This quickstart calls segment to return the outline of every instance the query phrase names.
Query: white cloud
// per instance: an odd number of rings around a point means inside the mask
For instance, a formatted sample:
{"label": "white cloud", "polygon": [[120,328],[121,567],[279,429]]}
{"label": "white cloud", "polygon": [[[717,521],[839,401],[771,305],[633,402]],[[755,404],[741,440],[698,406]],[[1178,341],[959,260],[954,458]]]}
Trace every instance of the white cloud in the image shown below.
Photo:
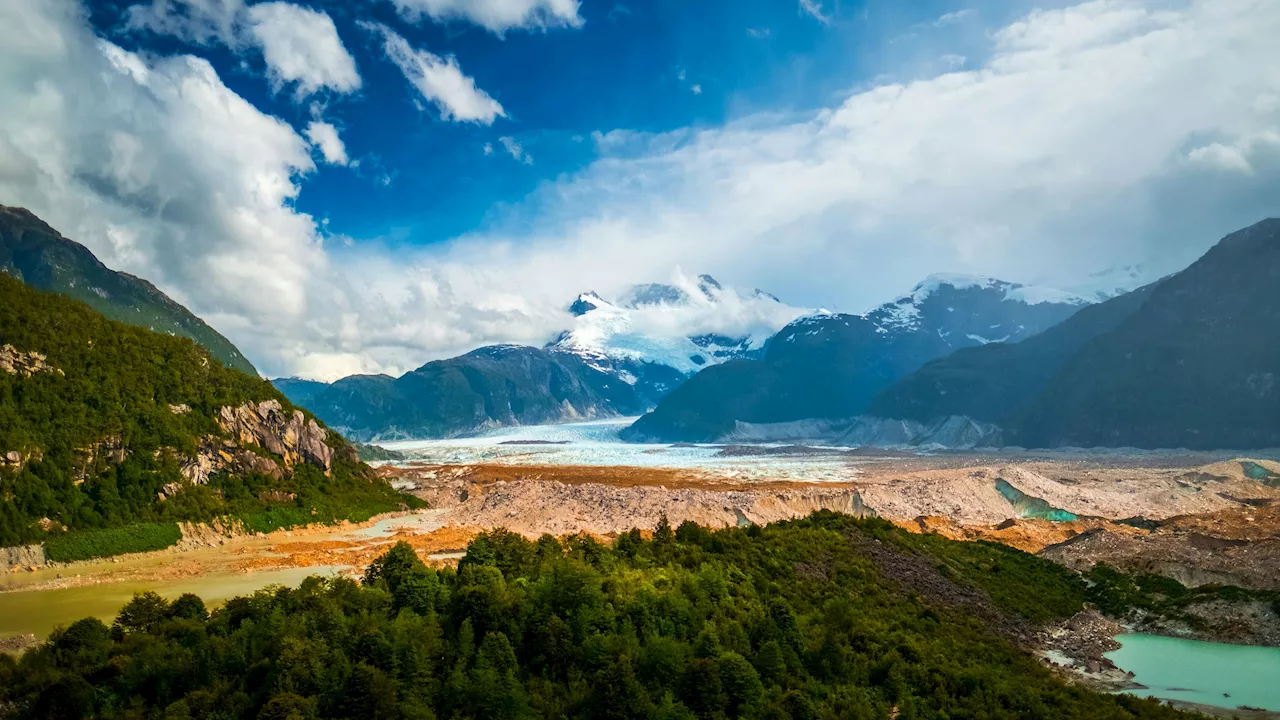
{"label": "white cloud", "polygon": [[[27,206],[70,237],[81,240],[112,265],[151,279],[262,357],[282,350],[269,336],[275,333],[289,343],[290,327],[311,321],[309,314],[322,306],[311,282],[328,264],[311,218],[292,209],[298,177],[315,169],[306,143],[288,124],[262,113],[226,88],[208,62],[188,55],[147,60],[93,37],[77,4],[60,0],[11,0],[0,5],[0,92],[8,110],[0,117],[0,153],[9,172],[0,174],[0,194],[7,202]],[[23,50],[24,39],[37,27],[42,48]]]}
{"label": "white cloud", "polygon": [[361,87],[361,79],[354,60],[343,45],[333,21],[326,13],[283,2],[267,2],[254,5],[248,9],[248,32],[261,48],[271,78],[277,86],[297,82],[297,96],[304,97],[325,88],[341,93],[353,92]]}
{"label": "white cloud", "polygon": [[494,149],[491,143],[486,142],[482,147],[482,151],[485,156],[490,156],[494,153]]}
{"label": "white cloud", "polygon": [[527,165],[533,165],[533,158],[525,152],[523,146],[512,137],[508,136],[499,137],[499,141],[507,152],[517,161]]}
{"label": "white cloud", "polygon": [[140,3],[129,8],[125,16],[127,26],[136,29],[145,29],[159,34],[172,36],[199,44],[218,42],[235,46],[240,24],[243,20],[244,0],[153,0],[149,3]]}
{"label": "white cloud", "polygon": [[958,24],[975,15],[977,11],[971,8],[967,8],[956,11],[947,13],[940,16],[932,23],[934,27],[940,28]]}
{"label": "white cloud", "polygon": [[969,48],[971,70],[857,89],[830,107],[805,115],[758,114],[720,126],[654,135],[622,129],[592,137],[601,158],[581,173],[547,184],[510,216],[454,242],[412,249],[328,238],[294,203],[314,165],[307,138],[228,91],[208,64],[193,57],[139,57],[95,40],[77,3],[66,0],[0,1],[0,202],[27,206],[115,266],[150,279],[233,339],[267,373],[328,377],[355,372],[398,371],[494,342],[543,343],[569,322],[562,307],[576,292],[593,288],[608,296],[630,283],[666,278],[676,266],[713,274],[730,285],[764,288],[791,303],[861,310],[896,295],[931,271],[975,272],[1060,285],[1109,265],[1145,262],[1157,273],[1184,265],[1224,233],[1280,211],[1280,4],[1267,0],[1180,0],[1167,6],[1111,0],[1031,14],[993,34],[988,58]]}
{"label": "white cloud", "polygon": [[1060,10],[1035,12],[993,33],[989,56],[961,72],[862,89],[831,108],[803,117],[759,114],[720,128],[649,134],[621,130],[594,136],[603,158],[575,177],[549,185],[509,225],[537,227],[533,242],[493,231],[462,240],[479,265],[518,267],[529,276],[582,277],[599,290],[613,280],[659,277],[673,264],[712,271],[803,304],[862,310],[896,294],[930,272],[949,270],[988,273],[1016,280],[1065,284],[1110,265],[1144,262],[1161,272],[1184,266],[1225,233],[1280,211],[1280,145],[1260,139],[1280,131],[1280,48],[1270,41],[1280,30],[1280,6],[1254,0],[1198,0],[1166,8],[1119,0],[1103,0]]}
{"label": "white cloud", "polygon": [[747,28],[746,32],[749,37],[756,39],[766,39],[772,36],[772,30],[768,27],[763,27],[761,28]]}
{"label": "white cloud", "polygon": [[702,86],[699,84],[693,84],[690,89],[693,94],[698,95],[702,94]]}
{"label": "white cloud", "polygon": [[799,8],[801,12],[808,15],[814,19],[825,25],[830,24],[831,17],[823,13],[822,3],[817,0],[799,0]]}
{"label": "white cloud", "polygon": [[501,105],[476,85],[475,80],[463,73],[455,56],[441,57],[426,50],[416,50],[402,37],[386,26],[374,23],[362,23],[362,27],[383,36],[385,53],[401,70],[406,78],[425,99],[435,105],[445,120],[464,122],[475,122],[486,125],[492,124],[496,118],[506,116]]}
{"label": "white cloud", "polygon": [[349,161],[345,146],[338,133],[337,129],[331,124],[317,120],[310,123],[306,131],[306,135],[311,144],[319,149],[326,162],[330,164],[342,166],[348,165]]}
{"label": "white cloud", "polygon": [[401,13],[411,18],[427,17],[436,22],[460,20],[478,25],[500,35],[511,29],[544,29],[560,27],[578,28],[584,24],[579,12],[580,0],[392,0]]}
{"label": "white cloud", "polygon": [[238,53],[252,47],[260,51],[267,66],[268,78],[277,89],[288,83],[295,83],[298,100],[324,89],[346,94],[358,90],[362,85],[354,60],[341,41],[333,21],[328,14],[282,1],[265,2],[246,7],[244,0],[152,0],[129,8],[126,14],[126,27],[172,36],[198,44],[222,43]]}

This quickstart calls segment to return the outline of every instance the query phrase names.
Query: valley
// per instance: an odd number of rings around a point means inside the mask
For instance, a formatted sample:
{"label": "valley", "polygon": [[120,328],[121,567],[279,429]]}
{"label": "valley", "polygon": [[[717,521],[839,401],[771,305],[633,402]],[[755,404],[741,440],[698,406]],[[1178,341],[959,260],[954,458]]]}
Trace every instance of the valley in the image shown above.
{"label": "valley", "polygon": [[[185,540],[171,550],[27,572],[16,566],[0,584],[8,592],[36,592],[83,584],[164,580],[317,566],[358,569],[393,538],[404,539],[446,564],[474,533],[499,526],[529,536],[587,533],[601,538],[657,526],[664,515],[674,526],[688,520],[709,527],[767,524],[825,510],[886,519],[905,529],[961,540],[987,540],[1006,544],[1084,572],[1100,561],[1127,572],[1165,575],[1191,587],[1215,583],[1280,591],[1280,489],[1257,479],[1257,468],[1280,472],[1280,464],[1266,457],[1234,458],[1231,453],[1054,451],[915,453],[869,449],[772,445],[635,445],[618,440],[625,420],[496,430],[479,437],[389,444],[404,460],[376,464],[376,474],[397,489],[418,496],[432,509],[421,514],[391,515],[373,523],[281,531],[265,535],[202,533],[184,525]],[[1239,631],[1239,637],[1277,642],[1276,630]]]}

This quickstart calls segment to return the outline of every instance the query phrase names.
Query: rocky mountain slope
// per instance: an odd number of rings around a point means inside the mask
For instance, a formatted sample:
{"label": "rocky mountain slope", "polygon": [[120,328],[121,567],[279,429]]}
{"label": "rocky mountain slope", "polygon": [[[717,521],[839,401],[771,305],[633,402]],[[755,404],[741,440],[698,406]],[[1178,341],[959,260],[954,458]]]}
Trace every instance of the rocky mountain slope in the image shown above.
{"label": "rocky mountain slope", "polygon": [[1008,424],[1027,399],[1041,392],[1056,372],[1086,343],[1114,329],[1146,302],[1156,285],[1150,285],[1083,309],[1057,325],[1019,342],[994,343],[960,350],[926,364],[917,371],[895,382],[872,399],[866,412],[872,417],[928,423],[959,416],[1003,426]]}
{"label": "rocky mountain slope", "polygon": [[1024,339],[1060,323],[1090,302],[1069,293],[968,276],[934,275],[915,287],[911,293],[862,315],[822,314],[803,317],[786,326],[770,340],[762,361],[731,361],[703,371],[666,397],[656,409],[627,430],[624,436],[631,440],[710,441],[729,433],[740,423],[770,424],[817,418],[848,418],[861,414],[876,393],[930,360],[963,348]]}
{"label": "rocky mountain slope", "polygon": [[1058,370],[1038,398],[1027,404],[1015,421],[1014,442],[1029,446],[1111,446],[1213,448],[1280,448],[1280,347],[1273,335],[1280,322],[1280,219],[1269,219],[1225,237],[1191,266],[1160,283],[1141,306],[1114,329],[1090,341]]}
{"label": "rocky mountain slope", "polygon": [[271,523],[322,520],[348,516],[352,510],[395,509],[399,496],[356,459],[354,450],[344,439],[289,403],[268,382],[222,365],[206,349],[187,339],[110,321],[86,305],[62,295],[38,291],[0,273],[0,486],[0,546],[37,542],[61,535],[137,524],[273,513]]}
{"label": "rocky mountain slope", "polygon": [[1054,328],[1024,341],[966,349],[930,363],[881,392],[870,404],[865,424],[883,427],[887,422],[935,423],[960,417],[1001,427],[986,438],[992,442],[1035,447],[1079,446],[1212,449],[1280,447],[1280,392],[1273,387],[1280,370],[1280,347],[1268,338],[1280,317],[1280,221],[1273,218],[1227,236],[1190,267],[1167,278],[1083,310]]}
{"label": "rocky mountain slope", "polygon": [[188,338],[209,349],[213,356],[226,365],[251,375],[258,375],[253,366],[233,344],[206,323],[143,279],[107,268],[85,247],[64,237],[28,210],[0,205],[0,270],[38,289],[63,294],[83,302],[111,319],[159,332]]}

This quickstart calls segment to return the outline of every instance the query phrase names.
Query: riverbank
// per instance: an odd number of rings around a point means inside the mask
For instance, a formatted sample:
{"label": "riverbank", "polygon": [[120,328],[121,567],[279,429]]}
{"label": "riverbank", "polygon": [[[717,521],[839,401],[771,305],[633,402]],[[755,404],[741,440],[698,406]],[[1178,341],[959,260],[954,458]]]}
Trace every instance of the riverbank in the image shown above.
{"label": "riverbank", "polygon": [[0,577],[0,642],[15,651],[28,644],[10,639],[28,634],[42,640],[53,627],[90,615],[110,619],[135,591],[153,590],[169,598],[191,591],[214,603],[273,584],[294,584],[312,573],[360,576],[367,565],[393,543],[405,539],[426,559],[440,565],[454,562],[476,531],[442,525],[439,510],[388,513],[365,522],[314,526],[263,534],[222,534],[214,531],[194,533],[177,546],[165,550],[44,567]]}

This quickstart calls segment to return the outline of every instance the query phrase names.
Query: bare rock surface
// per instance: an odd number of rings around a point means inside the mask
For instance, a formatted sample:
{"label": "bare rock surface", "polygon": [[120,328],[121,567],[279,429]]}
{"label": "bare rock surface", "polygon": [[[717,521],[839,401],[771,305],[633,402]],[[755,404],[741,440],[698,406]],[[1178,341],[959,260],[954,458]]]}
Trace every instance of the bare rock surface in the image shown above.
{"label": "bare rock surface", "polygon": [[42,544],[0,548],[0,567],[10,571],[17,569],[42,566],[46,564],[47,560]]}
{"label": "bare rock surface", "polygon": [[1141,531],[1130,528],[1103,527],[1091,530],[1071,539],[1044,549],[1042,556],[1078,570],[1086,570],[1098,562],[1104,562],[1127,572],[1144,572],[1172,577],[1188,587],[1215,583],[1259,589],[1280,590],[1280,504],[1263,507],[1238,507],[1207,514],[1174,518],[1160,523],[1153,530]]}
{"label": "bare rock surface", "polygon": [[47,364],[47,356],[34,351],[28,352],[21,351],[8,344],[0,346],[0,371],[25,377],[29,377],[40,372],[53,372],[59,375],[64,375],[62,370]]}
{"label": "bare rock surface", "polygon": [[327,472],[331,470],[334,450],[327,444],[327,432],[313,419],[307,419],[300,410],[284,411],[277,400],[268,400],[257,404],[249,403],[236,407],[224,407],[220,409],[218,421],[223,430],[237,438],[243,444],[256,444],[270,452],[283,458],[286,466],[290,468],[301,463],[308,463]]}

